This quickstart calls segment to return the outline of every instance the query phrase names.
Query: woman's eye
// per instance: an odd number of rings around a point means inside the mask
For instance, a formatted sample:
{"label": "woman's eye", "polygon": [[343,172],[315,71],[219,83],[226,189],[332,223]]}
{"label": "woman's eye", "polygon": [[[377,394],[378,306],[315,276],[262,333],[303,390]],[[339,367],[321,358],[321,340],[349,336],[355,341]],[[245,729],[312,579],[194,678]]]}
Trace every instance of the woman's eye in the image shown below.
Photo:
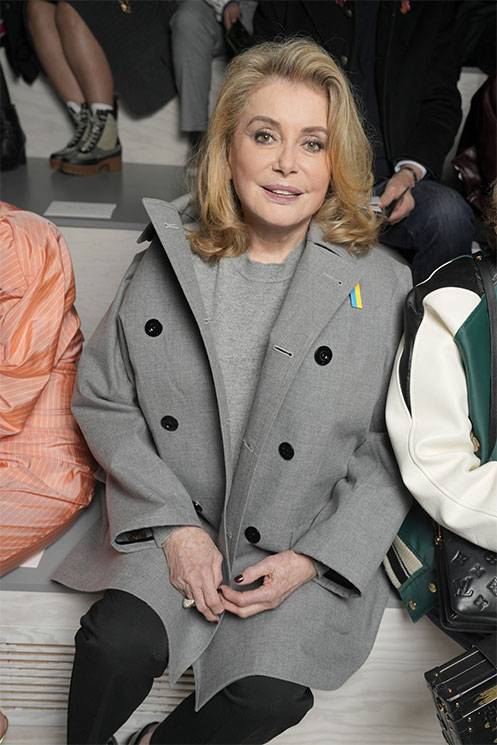
{"label": "woman's eye", "polygon": [[274,138],[273,137],[270,132],[264,131],[258,131],[254,134],[254,138],[257,143],[266,144],[270,143]]}
{"label": "woman's eye", "polygon": [[304,143],[304,144],[307,149],[312,152],[316,152],[320,151],[324,149],[324,145],[321,141],[317,140],[309,140]]}

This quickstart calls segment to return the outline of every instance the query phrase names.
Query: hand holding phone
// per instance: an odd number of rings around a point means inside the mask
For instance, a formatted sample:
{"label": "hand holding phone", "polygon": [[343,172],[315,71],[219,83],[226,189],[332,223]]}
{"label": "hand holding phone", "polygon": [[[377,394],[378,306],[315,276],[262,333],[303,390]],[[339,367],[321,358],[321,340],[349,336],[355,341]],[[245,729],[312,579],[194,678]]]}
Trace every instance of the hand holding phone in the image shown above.
{"label": "hand holding phone", "polygon": [[410,189],[410,187],[406,187],[401,193],[398,197],[394,198],[391,202],[382,209],[383,215],[388,219],[395,209],[399,203],[403,200],[404,196]]}

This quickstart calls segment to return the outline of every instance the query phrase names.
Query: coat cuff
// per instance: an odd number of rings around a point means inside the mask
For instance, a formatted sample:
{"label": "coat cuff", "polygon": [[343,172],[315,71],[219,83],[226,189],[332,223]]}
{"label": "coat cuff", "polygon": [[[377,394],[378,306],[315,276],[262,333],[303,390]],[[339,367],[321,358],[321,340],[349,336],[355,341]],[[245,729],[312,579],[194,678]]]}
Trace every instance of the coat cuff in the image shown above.
{"label": "coat cuff", "polygon": [[[331,526],[327,525],[324,531],[317,530],[323,535],[313,536],[303,535],[292,548],[293,551],[307,555],[319,566],[319,574],[313,580],[325,588],[345,598],[357,597],[362,594],[373,573],[367,568],[361,566],[357,559],[358,555],[365,556],[369,553],[366,547],[359,546],[355,549],[351,544],[350,531],[346,531],[350,538],[339,540],[340,530],[335,531],[329,542],[324,540],[324,533],[329,531]],[[331,544],[335,548],[331,551],[326,548],[319,549]],[[359,571],[354,571],[351,567],[357,567]]]}
{"label": "coat cuff", "polygon": [[162,549],[165,542],[170,535],[181,526],[167,526],[163,527],[159,527],[153,528],[153,536],[155,543],[157,547]]}
{"label": "coat cuff", "polygon": [[313,578],[313,581],[330,591],[345,598],[355,597],[360,595],[360,591],[350,582],[346,578],[323,563],[315,559],[311,555],[316,571],[316,577]]}
{"label": "coat cuff", "polygon": [[[189,526],[202,527],[195,514],[191,516],[185,512],[180,515],[177,511],[176,519],[172,518],[170,525],[165,514],[157,514],[156,518],[144,516],[141,524],[137,525],[134,519],[135,525],[123,525],[121,529],[111,526],[111,546],[119,552],[128,552],[157,547],[161,548],[168,535],[179,527]],[[143,523],[148,524],[145,528]]]}

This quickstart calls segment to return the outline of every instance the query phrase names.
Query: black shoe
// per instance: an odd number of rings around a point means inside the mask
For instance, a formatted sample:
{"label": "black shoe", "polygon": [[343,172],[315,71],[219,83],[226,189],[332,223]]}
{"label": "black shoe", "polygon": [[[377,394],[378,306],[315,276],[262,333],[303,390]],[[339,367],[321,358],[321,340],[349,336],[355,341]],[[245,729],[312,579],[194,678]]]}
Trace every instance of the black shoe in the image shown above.
{"label": "black shoe", "polygon": [[116,738],[113,736],[110,738],[109,738],[106,744],[107,745],[118,745]]}
{"label": "black shoe", "polygon": [[90,119],[90,112],[87,104],[83,103],[78,113],[74,112],[71,108],[67,107],[68,112],[74,126],[74,132],[72,137],[65,147],[51,154],[49,159],[50,167],[55,170],[59,170],[62,164],[63,159],[67,156],[80,145],[87,135],[91,126]]}
{"label": "black shoe", "polygon": [[17,113],[14,105],[8,105],[0,108],[0,170],[3,171],[15,169],[21,164],[26,164],[25,147],[26,138],[20,125]]}
{"label": "black shoe", "polygon": [[143,736],[148,733],[153,726],[155,728],[160,722],[153,722],[149,723],[142,728],[131,735],[126,742],[126,745],[137,745],[140,741]]}

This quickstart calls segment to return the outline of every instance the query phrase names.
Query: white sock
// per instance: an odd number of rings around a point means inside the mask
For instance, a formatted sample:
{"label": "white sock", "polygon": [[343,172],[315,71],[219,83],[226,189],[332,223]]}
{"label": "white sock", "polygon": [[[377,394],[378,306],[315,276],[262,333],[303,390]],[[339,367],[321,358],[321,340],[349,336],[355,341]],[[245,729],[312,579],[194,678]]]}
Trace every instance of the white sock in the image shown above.
{"label": "white sock", "polygon": [[93,115],[95,115],[100,111],[113,111],[113,106],[108,104],[96,102],[90,104],[91,111]]}
{"label": "white sock", "polygon": [[67,109],[68,109],[77,116],[80,113],[81,109],[81,104],[77,103],[73,101],[65,101],[66,105]]}

